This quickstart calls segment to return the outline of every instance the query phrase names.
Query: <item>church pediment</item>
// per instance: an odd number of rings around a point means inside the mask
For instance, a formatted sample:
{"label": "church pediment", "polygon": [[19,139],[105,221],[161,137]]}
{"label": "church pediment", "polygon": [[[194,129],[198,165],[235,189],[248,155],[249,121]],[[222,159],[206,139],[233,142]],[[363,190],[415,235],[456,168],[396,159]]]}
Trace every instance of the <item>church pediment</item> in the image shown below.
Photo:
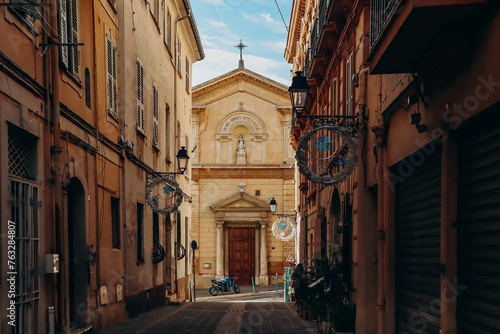
{"label": "church pediment", "polygon": [[220,211],[256,211],[261,212],[270,210],[269,204],[261,200],[242,192],[211,206],[211,209],[217,212]]}

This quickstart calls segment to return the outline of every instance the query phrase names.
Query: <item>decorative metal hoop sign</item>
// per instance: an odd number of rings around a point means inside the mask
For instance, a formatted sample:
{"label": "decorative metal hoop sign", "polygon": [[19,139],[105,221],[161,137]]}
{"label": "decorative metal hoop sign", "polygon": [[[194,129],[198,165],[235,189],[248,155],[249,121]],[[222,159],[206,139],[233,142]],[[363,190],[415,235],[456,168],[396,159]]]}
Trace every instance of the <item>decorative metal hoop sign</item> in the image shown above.
{"label": "decorative metal hoop sign", "polygon": [[[322,125],[312,129],[300,138],[296,153],[296,158],[298,162],[299,171],[309,180],[315,183],[321,183],[327,185],[333,185],[343,180],[353,171],[357,161],[357,139],[351,136],[348,129],[334,125]],[[332,172],[335,170],[336,171],[332,176]],[[344,145],[341,150],[341,144]]]}
{"label": "decorative metal hoop sign", "polygon": [[168,176],[163,176],[148,181],[146,188],[146,198],[147,202],[154,211],[163,214],[167,214],[171,212],[176,211],[182,202],[183,198],[183,193],[177,182]]}
{"label": "decorative metal hoop sign", "polygon": [[292,218],[288,217],[280,217],[273,223],[272,230],[273,234],[276,238],[277,239],[283,241],[289,241],[295,236],[296,230],[295,224]]}

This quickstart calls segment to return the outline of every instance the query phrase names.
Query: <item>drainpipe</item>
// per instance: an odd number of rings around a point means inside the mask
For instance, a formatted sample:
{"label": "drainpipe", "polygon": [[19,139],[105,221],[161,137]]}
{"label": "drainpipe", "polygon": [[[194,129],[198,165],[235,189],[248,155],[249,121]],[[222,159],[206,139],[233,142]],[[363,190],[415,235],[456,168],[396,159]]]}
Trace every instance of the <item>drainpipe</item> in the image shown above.
{"label": "drainpipe", "polygon": [[[177,137],[180,141],[180,133],[177,133],[178,128],[177,125],[177,89],[177,69],[179,66],[178,62],[179,58],[177,54],[178,50],[178,45],[177,24],[181,21],[190,17],[191,15],[191,9],[187,10],[187,15],[176,19],[174,27],[174,35],[176,40],[174,40],[174,49],[175,67],[173,72],[174,90],[174,108],[173,119],[174,117],[173,125],[175,130],[174,133],[175,134],[174,143],[177,143]],[[176,240],[175,244],[174,255],[175,266],[175,291],[177,295],[177,299],[179,296],[178,286],[177,257],[177,252],[178,246]],[[185,274],[187,277],[187,268],[185,268]],[[176,214],[176,227],[177,225],[177,219],[179,219]],[[173,151],[175,154],[177,147]]]}
{"label": "drainpipe", "polygon": [[[57,175],[58,169],[62,164],[62,152],[60,128],[60,107],[59,84],[59,48],[54,46],[51,50],[52,60],[51,64],[52,70],[52,100],[51,107],[53,126],[53,134],[54,138],[51,150],[53,155],[53,167],[56,174],[54,183],[55,205],[59,209],[54,211],[54,222],[59,237],[56,241],[56,247],[60,257],[60,268],[57,279],[57,319],[60,332],[69,332],[66,326],[65,307],[65,275],[67,262],[65,258],[65,246],[64,242],[65,236],[64,221],[62,213],[63,207],[62,184],[61,180],[62,175]],[[58,0],[51,0],[53,14],[49,17],[52,31],[59,31],[57,18]]]}
{"label": "drainpipe", "polygon": [[384,178],[383,170],[384,160],[384,153],[385,127],[382,125],[372,127],[372,131],[375,133],[376,137],[378,161],[376,173],[377,173],[378,187],[377,191],[378,195],[377,239],[378,253],[378,296],[377,300],[378,328],[378,333],[380,334],[384,333],[384,323],[386,303],[384,285],[385,287],[385,242],[384,219],[384,214],[383,210],[384,206],[384,194],[383,190]]}

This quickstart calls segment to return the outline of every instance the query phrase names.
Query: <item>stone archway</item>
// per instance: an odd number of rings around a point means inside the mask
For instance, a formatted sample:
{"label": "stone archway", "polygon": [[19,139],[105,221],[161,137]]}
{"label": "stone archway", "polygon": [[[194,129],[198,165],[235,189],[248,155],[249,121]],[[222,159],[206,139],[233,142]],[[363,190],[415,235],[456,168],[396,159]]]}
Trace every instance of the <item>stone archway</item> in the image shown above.
{"label": "stone archway", "polygon": [[235,143],[238,139],[238,136],[235,137],[234,130],[239,127],[243,127],[247,129],[248,137],[244,138],[248,144],[246,148],[248,156],[247,163],[262,163],[266,162],[267,148],[267,131],[264,121],[253,111],[246,109],[241,101],[239,107],[226,114],[218,123],[215,134],[216,144],[216,163],[233,163],[237,161],[234,153]]}

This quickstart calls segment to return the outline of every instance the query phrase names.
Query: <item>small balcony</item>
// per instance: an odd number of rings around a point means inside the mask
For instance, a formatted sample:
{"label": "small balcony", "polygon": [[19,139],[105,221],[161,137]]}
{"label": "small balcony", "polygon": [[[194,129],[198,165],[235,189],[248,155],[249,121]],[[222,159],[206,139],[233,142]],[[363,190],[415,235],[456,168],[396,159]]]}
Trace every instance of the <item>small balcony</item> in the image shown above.
{"label": "small balcony", "polygon": [[[371,74],[408,73],[419,72],[428,65],[436,64],[436,61],[445,65],[450,62],[449,54],[455,54],[459,57],[466,57],[472,47],[472,37],[468,32],[473,31],[480,21],[480,11],[488,0],[371,0],[370,49],[369,61],[372,65]],[[460,64],[466,60],[457,58],[452,60]]]}

